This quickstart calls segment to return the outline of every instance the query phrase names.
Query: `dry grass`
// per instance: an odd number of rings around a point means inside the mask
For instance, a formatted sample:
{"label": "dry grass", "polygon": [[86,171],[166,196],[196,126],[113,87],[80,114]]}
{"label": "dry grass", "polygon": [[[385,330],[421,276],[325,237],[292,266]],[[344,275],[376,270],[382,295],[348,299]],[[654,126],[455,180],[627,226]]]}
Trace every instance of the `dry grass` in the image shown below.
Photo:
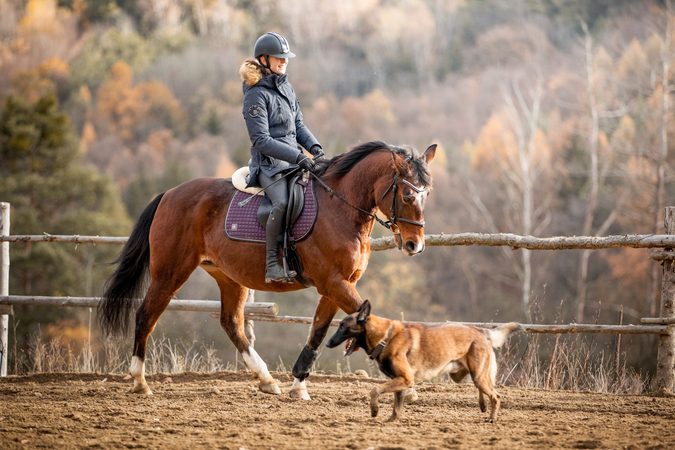
{"label": "dry grass", "polygon": [[[498,384],[517,387],[556,390],[568,390],[618,394],[640,394],[648,391],[650,380],[649,374],[634,371],[626,362],[626,353],[621,350],[621,335],[604,340],[605,346],[601,348],[600,340],[594,336],[568,335],[546,335],[518,333],[517,337],[511,338],[497,356],[499,363]],[[73,373],[126,373],[130,364],[130,341],[121,339],[108,339],[92,336],[90,323],[87,336],[84,342],[65,341],[59,337],[49,338],[40,332],[36,333],[23,351],[13,348],[10,373],[25,374],[66,372]],[[224,361],[218,357],[216,348],[193,341],[173,340],[163,336],[156,338],[151,336],[147,345],[146,374],[160,373],[173,374],[186,372],[207,373],[245,368],[236,351],[234,362]],[[353,373],[350,358],[326,361],[319,358],[311,370],[342,375]],[[371,378],[382,377],[376,364],[368,359],[366,370]],[[290,371],[280,356],[274,369],[281,372]]]}
{"label": "dry grass", "polygon": [[[121,340],[103,339],[97,351],[92,350],[91,341],[78,345],[63,342],[60,338],[45,339],[39,334],[35,334],[24,352],[14,352],[14,374],[54,373],[59,372],[82,373],[126,373],[130,364],[129,346]],[[218,371],[235,369],[230,364],[226,364],[216,356],[216,348],[179,341],[173,342],[166,337],[154,338],[150,337],[147,349],[146,370],[147,374],[160,373],[181,373],[186,372],[213,373]]]}
{"label": "dry grass", "polygon": [[626,354],[621,352],[619,346],[613,353],[595,348],[593,341],[579,336],[564,336],[558,335],[554,338],[550,354],[546,356],[541,355],[542,344],[540,335],[530,335],[525,348],[507,345],[498,357],[500,366],[499,375],[500,384],[519,387],[558,390],[569,390],[619,394],[638,394],[646,392],[649,386],[649,378],[647,374],[639,373],[626,365]]}
{"label": "dry grass", "polygon": [[[618,347],[613,354],[595,348],[592,341],[579,336],[557,336],[544,343],[541,336],[535,334],[516,344],[508,344],[497,354],[500,366],[498,384],[509,386],[555,390],[569,390],[619,394],[638,394],[646,392],[649,386],[649,378],[646,374],[637,372],[626,366],[625,356]],[[35,335],[26,351],[14,355],[14,374],[25,374],[65,372],[78,373],[126,373],[130,363],[129,344],[120,340],[104,339],[95,352],[90,342],[75,346],[63,342],[58,338],[47,341],[39,335]],[[224,370],[235,370],[242,365],[238,359],[233,364],[220,359],[215,348],[193,342],[173,341],[165,337],[149,338],[145,368],[148,374],[159,373],[173,374],[187,372],[212,373]],[[315,366],[314,370],[342,375],[352,373],[350,358],[339,361],[332,371],[321,364]],[[372,378],[381,377],[376,365],[371,363],[367,371]],[[275,366],[276,371],[289,371],[280,357]]]}

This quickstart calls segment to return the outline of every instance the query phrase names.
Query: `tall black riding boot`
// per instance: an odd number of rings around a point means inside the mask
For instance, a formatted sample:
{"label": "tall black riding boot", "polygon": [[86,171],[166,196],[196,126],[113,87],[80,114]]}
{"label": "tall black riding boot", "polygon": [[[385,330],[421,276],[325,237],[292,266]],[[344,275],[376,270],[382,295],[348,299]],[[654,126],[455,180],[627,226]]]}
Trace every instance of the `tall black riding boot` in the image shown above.
{"label": "tall black riding boot", "polygon": [[283,211],[274,207],[271,211],[266,224],[266,260],[265,283],[278,282],[292,282],[296,275],[295,271],[290,270],[287,274],[279,263],[278,259],[279,237],[283,231]]}

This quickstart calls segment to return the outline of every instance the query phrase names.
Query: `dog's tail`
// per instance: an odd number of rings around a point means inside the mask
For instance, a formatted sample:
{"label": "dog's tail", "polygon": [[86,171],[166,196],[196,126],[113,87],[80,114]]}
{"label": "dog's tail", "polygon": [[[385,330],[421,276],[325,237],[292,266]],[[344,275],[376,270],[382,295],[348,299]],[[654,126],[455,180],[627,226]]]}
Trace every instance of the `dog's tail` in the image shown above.
{"label": "dog's tail", "polygon": [[504,345],[509,335],[514,331],[523,329],[519,323],[514,322],[510,322],[503,325],[494,329],[487,330],[487,336],[490,341],[493,348],[498,348]]}

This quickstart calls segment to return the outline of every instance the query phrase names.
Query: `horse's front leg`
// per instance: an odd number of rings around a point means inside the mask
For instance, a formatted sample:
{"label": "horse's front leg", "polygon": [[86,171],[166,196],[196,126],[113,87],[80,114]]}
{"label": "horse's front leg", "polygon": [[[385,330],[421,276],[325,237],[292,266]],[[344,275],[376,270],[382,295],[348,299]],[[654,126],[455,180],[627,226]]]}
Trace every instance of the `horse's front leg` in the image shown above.
{"label": "horse's front leg", "polygon": [[294,381],[291,391],[291,396],[308,400],[310,400],[305,381],[317,356],[317,349],[325,337],[330,323],[338,309],[342,309],[345,313],[352,313],[356,311],[362,302],[361,298],[353,283],[345,280],[333,284],[327,289],[321,289],[322,296],[317,307],[307,344],[298,358],[293,369]]}
{"label": "horse's front leg", "polygon": [[318,355],[317,349],[325,337],[328,329],[333,318],[338,310],[338,306],[326,296],[322,296],[315,311],[314,318],[306,345],[302,351],[294,365],[292,372],[294,377],[294,382],[289,393],[291,397],[306,400],[310,400],[306,385],[305,379],[309,376],[311,368],[315,361]]}
{"label": "horse's front leg", "polygon": [[259,389],[263,392],[277,395],[281,393],[278,382],[272,377],[264,360],[259,356],[246,336],[245,329],[244,307],[248,296],[248,289],[234,282],[217,270],[206,271],[215,278],[221,291],[221,310],[220,321],[221,325],[234,345],[240,353],[248,369],[254,373],[259,382]]}

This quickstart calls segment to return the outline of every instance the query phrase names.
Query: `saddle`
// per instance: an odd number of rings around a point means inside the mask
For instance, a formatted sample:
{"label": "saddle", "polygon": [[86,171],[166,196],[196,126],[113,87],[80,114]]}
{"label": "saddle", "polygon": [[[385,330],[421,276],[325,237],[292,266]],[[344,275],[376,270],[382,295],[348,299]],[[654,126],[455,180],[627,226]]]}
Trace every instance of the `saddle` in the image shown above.
{"label": "saddle", "polygon": [[[260,188],[246,188],[246,178],[248,174],[248,167],[242,167],[235,172],[232,177],[232,182],[236,190],[228,208],[225,224],[225,232],[227,237],[234,240],[265,243],[265,228],[272,206],[271,202],[264,194]],[[306,284],[302,274],[302,263],[296,251],[295,244],[304,239],[309,235],[316,220],[317,212],[317,206],[314,192],[313,181],[305,177],[300,172],[291,176],[289,183],[289,192],[282,243],[284,265],[298,273],[298,281]]]}
{"label": "saddle", "polygon": [[[288,184],[289,186],[288,200],[285,221],[285,232],[288,232],[288,224],[293,225],[300,215],[304,207],[305,191],[308,181],[303,178],[303,174],[299,173],[292,176]],[[257,210],[257,218],[262,227],[266,227],[267,220],[273,206],[268,197],[264,196]]]}

